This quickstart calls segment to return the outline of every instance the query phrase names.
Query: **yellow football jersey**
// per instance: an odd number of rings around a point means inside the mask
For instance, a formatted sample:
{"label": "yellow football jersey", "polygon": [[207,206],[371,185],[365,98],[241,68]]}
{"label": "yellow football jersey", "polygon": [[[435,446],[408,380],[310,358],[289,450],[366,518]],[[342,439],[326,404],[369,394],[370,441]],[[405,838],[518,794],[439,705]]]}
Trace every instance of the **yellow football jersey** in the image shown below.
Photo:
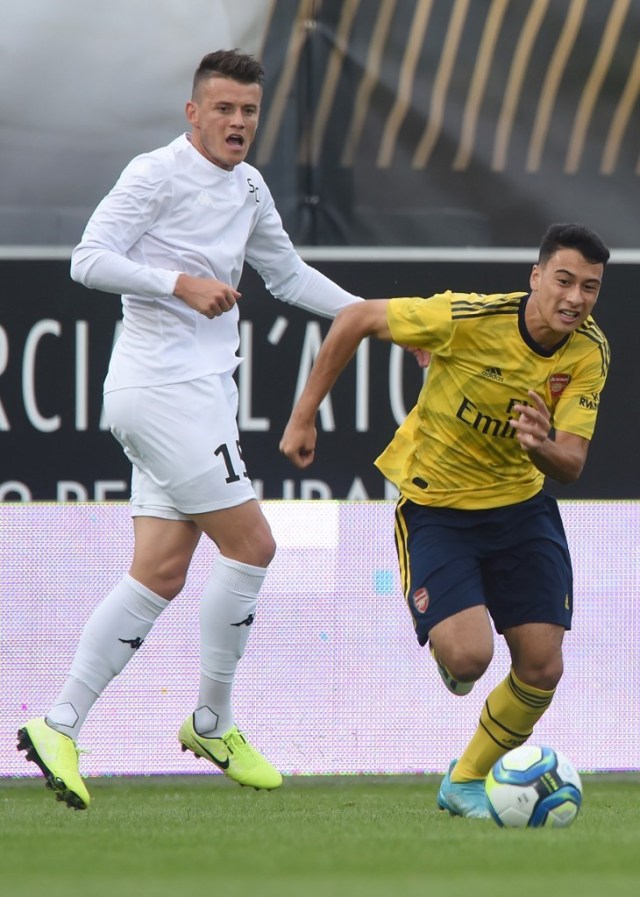
{"label": "yellow football jersey", "polygon": [[376,463],[383,475],[398,487],[402,495],[419,504],[468,509],[500,507],[529,499],[541,489],[545,478],[521,447],[509,422],[514,404],[529,402],[528,389],[536,390],[550,409],[553,428],[591,439],[595,424],[600,394],[606,379],[610,359],[607,339],[591,317],[551,352],[534,343],[523,322],[528,293],[484,295],[446,292],[429,298],[395,298],[388,303],[387,318],[393,340],[397,344],[424,347],[433,355],[418,401]]}

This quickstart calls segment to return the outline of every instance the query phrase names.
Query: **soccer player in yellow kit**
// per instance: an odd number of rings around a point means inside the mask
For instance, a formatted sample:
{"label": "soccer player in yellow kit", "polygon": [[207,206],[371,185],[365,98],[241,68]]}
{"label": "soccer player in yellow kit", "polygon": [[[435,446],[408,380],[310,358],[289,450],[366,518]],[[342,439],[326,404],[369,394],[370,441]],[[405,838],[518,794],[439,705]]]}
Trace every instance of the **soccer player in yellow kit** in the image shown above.
{"label": "soccer player in yellow kit", "polygon": [[542,489],[546,475],[564,484],[577,480],[584,466],[609,365],[609,344],[591,316],[610,253],[598,235],[584,225],[555,224],[546,231],[530,276],[530,292],[489,295],[446,293],[434,296],[372,300],[343,309],[333,323],[284,432],[280,449],[300,468],[312,464],[316,442],[315,418],[319,406],[363,338],[371,336],[431,352],[429,372],[417,402],[375,465],[399,488],[395,532],[403,589],[420,645],[429,645],[445,684],[455,694],[466,695],[488,667],[493,655],[493,628],[506,639],[512,663],[506,678],[488,695],[475,733],[458,760],[452,762],[439,790],[438,806],[456,816],[489,818],[483,781],[498,757],[525,742],[550,703],[563,671],[562,642],[572,616],[572,567],[567,542],[556,501]]}

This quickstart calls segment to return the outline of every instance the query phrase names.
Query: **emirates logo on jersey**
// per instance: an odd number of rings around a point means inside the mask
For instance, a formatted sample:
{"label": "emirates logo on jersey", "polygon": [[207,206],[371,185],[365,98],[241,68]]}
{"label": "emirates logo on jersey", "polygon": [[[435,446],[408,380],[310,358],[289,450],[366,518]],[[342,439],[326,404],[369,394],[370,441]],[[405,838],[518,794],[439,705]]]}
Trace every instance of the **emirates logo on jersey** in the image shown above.
{"label": "emirates logo on jersey", "polygon": [[549,379],[549,386],[552,398],[556,398],[560,397],[571,380],[571,375],[564,373],[552,375]]}
{"label": "emirates logo on jersey", "polygon": [[417,612],[422,614],[426,612],[429,602],[429,595],[426,588],[422,587],[415,592],[413,598],[413,603]]}

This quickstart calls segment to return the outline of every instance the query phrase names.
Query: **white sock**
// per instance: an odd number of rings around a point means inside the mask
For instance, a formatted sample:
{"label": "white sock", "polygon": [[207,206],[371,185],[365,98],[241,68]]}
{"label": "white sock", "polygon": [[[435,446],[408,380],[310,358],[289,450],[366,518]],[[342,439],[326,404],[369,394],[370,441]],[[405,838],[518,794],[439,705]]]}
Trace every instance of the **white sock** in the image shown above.
{"label": "white sock", "polygon": [[218,554],[200,602],[201,677],[198,707],[194,715],[194,725],[197,732],[205,737],[219,737],[235,724],[231,707],[231,693],[237,665],[244,652],[255,613],[258,595],[268,569],[234,561]]}
{"label": "white sock", "polygon": [[84,627],[67,680],[46,718],[52,727],[75,740],[92,706],[113,678],[119,674],[141,645],[158,617],[170,602],[162,598],[126,574],[123,578],[95,609]]}

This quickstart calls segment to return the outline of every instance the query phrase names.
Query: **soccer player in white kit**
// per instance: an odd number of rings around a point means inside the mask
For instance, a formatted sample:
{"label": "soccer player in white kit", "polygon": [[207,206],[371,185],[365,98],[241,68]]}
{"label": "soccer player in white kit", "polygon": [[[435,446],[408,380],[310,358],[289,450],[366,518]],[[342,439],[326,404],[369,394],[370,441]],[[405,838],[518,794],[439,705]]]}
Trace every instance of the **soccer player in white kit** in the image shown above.
{"label": "soccer player in white kit", "polygon": [[60,800],[77,809],[85,809],[91,800],[78,768],[77,736],[93,704],[142,644],[160,613],[183,588],[192,557],[203,531],[219,548],[200,603],[200,683],[198,705],[179,729],[181,747],[211,761],[237,783],[270,790],[282,783],[281,774],[249,743],[235,725],[231,701],[234,674],[250,633],[260,588],[275,551],[275,542],[243,465],[236,422],[237,396],[233,373],[238,364],[238,285],[245,260],[257,270],[274,297],[330,318],[358,299],[303,262],[286,234],[268,188],[258,170],[244,162],[257,130],[264,72],[256,59],[235,50],[207,54],[195,72],[192,95],[185,108],[191,131],[164,147],[133,159],[95,211],[72,257],[71,276],[86,287],[122,294],[123,330],[114,348],[105,385],[104,409],[111,428],[132,464],[133,557],[131,567],[86,623],[66,682],[46,716],[28,721],[19,731],[19,746],[40,768]]}

